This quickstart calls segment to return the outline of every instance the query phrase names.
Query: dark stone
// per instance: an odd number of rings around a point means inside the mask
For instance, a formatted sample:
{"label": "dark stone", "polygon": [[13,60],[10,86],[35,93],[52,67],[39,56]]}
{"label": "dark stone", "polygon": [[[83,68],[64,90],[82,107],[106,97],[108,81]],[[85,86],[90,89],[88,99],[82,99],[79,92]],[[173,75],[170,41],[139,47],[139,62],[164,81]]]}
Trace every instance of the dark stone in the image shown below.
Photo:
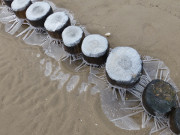
{"label": "dark stone", "polygon": [[[35,27],[45,28],[44,27],[44,23],[47,17],[53,13],[53,11],[51,7],[50,9],[46,15],[41,17],[41,18],[38,19],[34,21],[30,20],[28,20],[31,25]],[[28,18],[27,17],[27,19],[28,19]]]}
{"label": "dark stone", "polygon": [[170,115],[170,121],[169,122],[171,131],[177,134],[180,134],[180,108],[177,108],[173,110]]}
{"label": "dark stone", "polygon": [[162,80],[157,80],[159,79],[151,81],[149,84],[148,84],[143,92],[142,96],[142,100],[144,107],[148,113],[149,113],[154,116],[161,115],[168,115],[168,114],[172,109],[176,107],[176,92],[174,88],[168,83]]}

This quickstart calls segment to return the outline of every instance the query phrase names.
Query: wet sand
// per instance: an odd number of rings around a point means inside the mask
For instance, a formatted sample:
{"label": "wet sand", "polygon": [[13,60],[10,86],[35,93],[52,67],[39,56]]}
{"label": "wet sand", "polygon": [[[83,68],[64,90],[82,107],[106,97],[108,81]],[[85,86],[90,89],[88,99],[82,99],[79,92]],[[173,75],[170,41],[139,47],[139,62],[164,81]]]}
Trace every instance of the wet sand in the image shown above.
{"label": "wet sand", "polygon": [[[148,129],[144,129],[140,131],[128,131],[122,130],[109,121],[101,110],[101,106],[100,99],[98,94],[92,96],[89,91],[79,94],[78,90],[74,90],[70,93],[65,90],[65,88],[58,90],[58,81],[51,81],[50,78],[44,75],[44,71],[45,65],[40,64],[40,60],[44,59],[53,63],[57,63],[55,61],[44,54],[42,48],[37,46],[28,46],[20,39],[18,39],[4,32],[4,28],[1,28],[0,37],[0,121],[0,135],[84,135],[98,135],[102,134],[107,135],[133,135],[148,134]],[[179,73],[180,63],[179,59],[180,55],[179,51],[180,49],[179,42],[180,44],[180,12],[179,8],[180,4],[177,0],[172,1],[168,0],[151,1],[145,0],[119,0],[118,2],[114,2],[105,0],[90,0],[92,1],[84,0],[60,0],[62,1],[52,0],[58,7],[66,8],[73,12],[76,18],[83,26],[84,24],[90,33],[98,33],[103,35],[108,32],[112,33],[109,39],[111,47],[122,46],[130,46],[138,50],[140,54],[152,56],[161,59],[170,69],[172,78],[178,87],[180,87],[179,80],[180,80]]]}

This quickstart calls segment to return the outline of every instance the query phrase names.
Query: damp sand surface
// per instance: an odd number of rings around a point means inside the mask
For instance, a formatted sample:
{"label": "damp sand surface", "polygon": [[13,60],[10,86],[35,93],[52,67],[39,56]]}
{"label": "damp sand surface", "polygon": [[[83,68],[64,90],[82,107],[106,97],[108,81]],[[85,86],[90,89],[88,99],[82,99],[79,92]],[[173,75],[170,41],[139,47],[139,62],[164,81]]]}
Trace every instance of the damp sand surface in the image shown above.
{"label": "damp sand surface", "polygon": [[[28,46],[20,39],[18,39],[4,32],[4,28],[1,28],[0,37],[0,135],[86,135],[98,135],[102,134],[107,135],[135,135],[148,135],[148,129],[143,129],[140,131],[129,131],[121,130],[108,120],[101,109],[100,99],[98,94],[92,96],[88,90],[79,94],[78,87],[79,83],[72,92],[72,86],[66,87],[68,83],[66,81],[64,86],[57,81],[52,81],[49,76],[52,72],[53,65],[57,62],[53,59],[45,55],[41,47],[35,46]],[[110,31],[111,35],[108,39],[111,47],[122,46],[129,46],[138,50],[140,54],[152,56],[161,59],[170,69],[172,78],[178,87],[180,87],[179,81],[180,79],[180,60],[179,62],[180,54],[179,52],[180,48],[180,12],[179,8],[180,4],[178,0],[155,0],[151,1],[147,0],[122,0],[116,1],[98,0],[73,0],[75,1],[67,0],[51,0],[59,7],[66,8],[73,12],[76,19],[80,24],[85,25],[90,33],[104,34]],[[62,72],[68,73],[66,69],[61,69]],[[75,76],[73,77],[77,79],[79,77]],[[62,79],[67,79],[67,75],[66,77]]]}

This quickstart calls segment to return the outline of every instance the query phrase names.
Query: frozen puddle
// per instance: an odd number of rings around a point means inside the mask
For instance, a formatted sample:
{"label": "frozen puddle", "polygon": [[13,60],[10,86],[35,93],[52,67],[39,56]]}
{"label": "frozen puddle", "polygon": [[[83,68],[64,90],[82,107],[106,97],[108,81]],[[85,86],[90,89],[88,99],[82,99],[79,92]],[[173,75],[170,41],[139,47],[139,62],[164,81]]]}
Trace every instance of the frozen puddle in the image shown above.
{"label": "frozen puddle", "polygon": [[49,76],[51,74],[52,70],[52,65],[51,61],[50,61],[46,63],[46,67],[45,72],[44,71],[45,76]]}
{"label": "frozen puddle", "polygon": [[51,73],[50,79],[53,80],[58,80],[58,73],[59,73],[61,69],[59,65],[57,68],[56,66],[56,68],[52,74]]}
{"label": "frozen puddle", "polygon": [[70,92],[76,88],[77,86],[80,94],[81,93],[85,91],[87,91],[88,87],[88,82],[83,81],[85,82],[80,81],[81,78],[80,75],[74,75],[70,73],[65,73],[62,69],[61,64],[60,62],[58,66],[56,66],[53,64],[52,63],[48,58],[48,60],[44,59],[41,59],[40,62],[41,65],[43,65],[44,73],[45,76],[49,76],[52,81],[58,81],[58,89],[63,89],[65,86],[65,89],[69,92]]}
{"label": "frozen puddle", "polygon": [[80,95],[82,92],[86,92],[88,88],[88,83],[82,82],[79,88],[78,88]]}
{"label": "frozen puddle", "polygon": [[42,45],[44,51],[47,56],[48,54],[48,56],[53,58],[58,61],[62,59],[62,58],[66,56],[66,53],[61,46],[61,44],[57,41],[54,40],[53,42],[51,39],[47,39]]}
{"label": "frozen puddle", "polygon": [[62,89],[64,85],[68,80],[70,76],[70,74],[65,74],[62,72],[60,72],[58,76],[59,84],[58,85],[58,89]]}
{"label": "frozen puddle", "polygon": [[[90,90],[92,95],[93,95],[99,92],[107,87],[107,85],[105,81],[98,78],[99,77],[95,75],[95,73],[98,74],[100,73],[99,70],[91,69],[91,71],[88,75],[87,73],[83,71],[81,74],[77,74],[75,75],[70,72],[66,71],[62,68],[62,64],[64,63],[59,62],[54,65],[51,60],[51,59],[47,58],[49,59],[42,58],[44,59],[40,59],[40,63],[42,68],[44,71],[44,75],[48,77],[53,81],[58,81],[58,85],[57,89],[61,89],[65,88],[68,92],[70,92],[77,88],[80,94],[87,91],[89,88]],[[85,77],[87,79],[81,79]]]}
{"label": "frozen puddle", "polygon": [[45,59],[41,59],[40,62],[41,66],[42,65],[45,63]]}
{"label": "frozen puddle", "polygon": [[[130,117],[138,113],[142,112],[142,110],[137,111],[133,112],[133,110],[126,110],[121,108],[124,108],[124,105],[121,100],[117,100],[114,96],[110,87],[109,89],[102,90],[100,95],[101,97],[102,109],[109,120],[115,124],[118,127],[122,129],[129,130],[138,130],[140,129],[140,125],[134,120]],[[137,103],[130,102],[127,102],[125,106],[127,106],[125,107],[132,105]]]}
{"label": "frozen puddle", "polygon": [[[40,62],[42,65],[45,64],[44,66],[45,66],[44,72],[45,76],[49,76],[52,81],[58,81],[59,83],[58,85],[58,89],[62,89],[64,86],[64,85],[69,79],[71,75],[72,74],[65,73],[62,71],[60,65],[55,67],[55,64],[54,66],[50,60],[47,61],[47,63],[45,59],[41,59]],[[76,77],[75,79],[77,79]]]}
{"label": "frozen puddle", "polygon": [[80,78],[80,76],[78,75],[74,75],[74,77],[73,75],[69,81],[66,86],[66,90],[69,92],[75,89],[79,82]]}
{"label": "frozen puddle", "polygon": [[91,89],[91,94],[93,95],[100,92],[102,90],[106,89],[107,85],[105,81],[103,80],[102,80],[93,74],[89,74],[88,79],[88,83],[90,84],[94,84],[94,85]]}

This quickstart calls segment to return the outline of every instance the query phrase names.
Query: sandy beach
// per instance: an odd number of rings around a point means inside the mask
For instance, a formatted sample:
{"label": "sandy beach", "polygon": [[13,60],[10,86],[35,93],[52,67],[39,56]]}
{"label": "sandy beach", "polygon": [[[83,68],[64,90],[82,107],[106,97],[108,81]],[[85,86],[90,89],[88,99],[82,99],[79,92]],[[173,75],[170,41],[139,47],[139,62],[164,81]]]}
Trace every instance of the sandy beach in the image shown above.
{"label": "sandy beach", "polygon": [[[62,89],[58,89],[59,81],[53,81],[48,77],[46,77],[44,70],[46,65],[42,64],[42,59],[46,62],[50,61],[53,65],[58,64],[55,60],[45,55],[41,47],[37,46],[30,46],[24,43],[21,39],[4,32],[3,24],[0,24],[1,28],[0,37],[0,135],[148,135],[149,129],[142,129],[139,131],[129,131],[123,130],[117,127],[107,119],[102,110],[99,95],[100,94],[92,95],[89,90],[80,94],[77,88],[71,92],[67,92],[64,86]],[[122,46],[129,46],[134,48],[139,51],[140,54],[150,56],[161,59],[169,68],[171,72],[171,77],[178,87],[180,88],[179,79],[180,81],[180,59],[179,61],[180,53],[180,37],[180,2],[176,0],[121,0],[117,1],[99,0],[73,0],[75,1],[69,0],[51,0],[59,7],[65,8],[71,11],[78,22],[86,27],[89,32],[103,35],[108,32],[112,34],[108,39],[111,47]],[[68,72],[67,70],[63,72]]]}

